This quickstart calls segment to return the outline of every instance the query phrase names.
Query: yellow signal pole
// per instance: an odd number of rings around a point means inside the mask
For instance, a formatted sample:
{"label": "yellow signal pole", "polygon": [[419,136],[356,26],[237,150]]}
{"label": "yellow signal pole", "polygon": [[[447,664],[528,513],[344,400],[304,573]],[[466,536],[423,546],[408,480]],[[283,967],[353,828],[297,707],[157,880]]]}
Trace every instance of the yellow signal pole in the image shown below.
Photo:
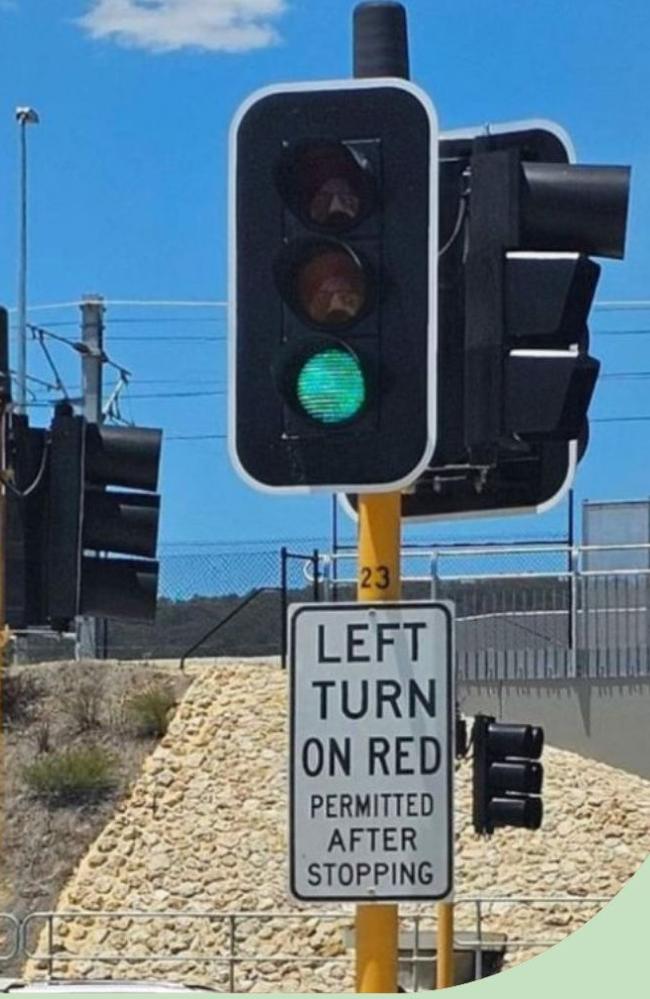
{"label": "yellow signal pole", "polygon": [[[358,571],[357,600],[362,602],[395,601],[401,598],[400,548],[401,536],[401,493],[359,495],[358,508]],[[362,993],[393,993],[397,992],[398,908],[396,904],[367,903],[356,906],[356,991]],[[438,904],[437,963],[436,988],[444,988],[454,985],[454,965],[453,942],[454,909],[453,903]]]}
{"label": "yellow signal pole", "polygon": [[453,902],[440,902],[437,908],[438,917],[437,940],[437,959],[436,990],[454,986],[454,955],[453,944],[454,922],[454,907]]}
{"label": "yellow signal pole", "polygon": [[[392,601],[400,600],[401,590],[400,565],[400,531],[401,493],[361,495],[358,501],[358,575],[357,600],[363,602]],[[398,909],[397,904],[365,903],[357,905],[355,927],[356,951],[356,991],[363,993],[397,993]]]}

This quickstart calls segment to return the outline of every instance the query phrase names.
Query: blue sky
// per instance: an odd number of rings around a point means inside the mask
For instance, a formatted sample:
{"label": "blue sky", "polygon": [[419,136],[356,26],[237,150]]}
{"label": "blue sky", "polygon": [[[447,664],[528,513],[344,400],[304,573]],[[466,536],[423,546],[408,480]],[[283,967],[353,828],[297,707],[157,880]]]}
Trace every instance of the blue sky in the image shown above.
{"label": "blue sky", "polygon": [[[41,124],[29,127],[29,302],[32,307],[77,301],[85,292],[99,292],[109,301],[224,301],[226,294],[226,190],[228,125],[237,106],[252,89],[274,82],[350,75],[352,0],[0,0],[0,34],[4,56],[0,68],[0,302],[15,306],[18,214],[18,131],[13,115],[18,104],[37,108]],[[626,261],[605,263],[597,297],[601,301],[650,299],[650,139],[646,122],[650,121],[650,12],[646,2],[571,4],[565,1],[408,0],[412,77],[432,96],[443,128],[534,117],[552,118],[569,130],[581,161],[632,165],[632,192]],[[225,309],[109,304],[106,315],[107,354],[134,375],[123,411],[139,423],[164,427],[162,542],[167,543],[326,537],[329,529],[329,498],[267,497],[241,484],[230,467],[224,441],[208,437],[225,432]],[[593,352],[603,360],[603,373],[591,411],[596,419],[649,415],[650,365],[650,309],[593,312]],[[592,424],[592,444],[575,480],[577,496],[599,499],[648,496],[648,421]],[[472,535],[561,533],[565,514],[560,510],[545,517],[466,523],[453,531]],[[60,335],[76,336],[77,308],[32,311],[29,318]],[[79,382],[77,355],[65,345],[50,342],[55,362],[71,387]],[[30,345],[29,373],[50,379],[40,348]],[[417,537],[449,536],[450,527],[419,528]],[[48,421],[48,410],[33,406],[34,423]],[[33,383],[38,400],[55,397]],[[637,377],[610,377],[636,371]]]}

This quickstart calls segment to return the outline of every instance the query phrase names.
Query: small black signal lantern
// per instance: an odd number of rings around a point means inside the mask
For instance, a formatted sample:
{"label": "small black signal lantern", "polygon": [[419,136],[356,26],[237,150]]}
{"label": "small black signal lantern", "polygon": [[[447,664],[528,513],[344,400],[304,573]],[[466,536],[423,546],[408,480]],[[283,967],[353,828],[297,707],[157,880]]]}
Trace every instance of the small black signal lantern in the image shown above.
{"label": "small black signal lantern", "polygon": [[157,487],[162,435],[161,430],[136,427],[107,427],[90,423],[63,404],[56,411],[49,433],[49,465],[47,481],[47,516],[48,520],[46,604],[48,617],[53,627],[62,630],[78,614],[149,620],[155,617],[159,563],[155,561],[160,503]]}
{"label": "small black signal lantern", "polygon": [[541,795],[543,782],[543,767],[539,760],[542,754],[544,741],[543,729],[538,726],[497,722],[494,717],[479,714],[475,716],[472,735],[473,745],[473,822],[476,833],[491,835],[496,827],[511,826],[535,830],[541,827],[543,815],[543,807]]}

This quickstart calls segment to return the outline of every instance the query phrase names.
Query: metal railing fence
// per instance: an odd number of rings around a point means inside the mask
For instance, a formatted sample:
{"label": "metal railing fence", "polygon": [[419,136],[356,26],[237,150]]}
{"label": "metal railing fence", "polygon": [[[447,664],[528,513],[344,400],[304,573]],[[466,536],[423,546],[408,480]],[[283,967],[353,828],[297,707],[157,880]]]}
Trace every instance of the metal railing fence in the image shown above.
{"label": "metal railing fence", "polygon": [[[403,599],[438,597],[452,600],[456,608],[457,675],[460,682],[537,681],[650,677],[650,566],[650,545],[570,545],[556,541],[527,544],[445,545],[402,550]],[[201,649],[201,656],[280,656],[286,644],[286,603],[319,599],[352,600],[356,598],[356,552],[353,548],[325,553],[308,548],[294,553],[261,551],[174,555],[162,560],[163,587],[156,624],[109,622],[105,658],[134,659],[179,658],[199,637],[208,633],[219,619],[227,616],[254,588],[268,590],[230,626],[217,631]],[[74,657],[74,645],[50,634],[33,632],[21,646],[20,662]]]}
{"label": "metal railing fence", "polygon": [[0,912],[0,969],[2,964],[11,961],[19,954],[21,938],[21,926],[20,922],[13,914]]}
{"label": "metal railing fence", "polygon": [[[352,970],[354,916],[352,911],[204,911],[78,910],[60,912],[48,911],[30,913],[20,921],[9,915],[0,916],[14,931],[14,944],[0,956],[0,964],[17,955],[44,966],[48,979],[55,979],[62,965],[144,965],[155,966],[156,978],[167,965],[181,970],[199,965],[203,968],[199,977],[230,992],[249,991],[253,973],[256,985],[268,984],[269,967],[328,971],[342,967]],[[469,896],[456,898],[457,928],[467,927],[456,939],[455,947],[473,954],[473,974],[476,979],[484,975],[484,957],[487,952],[520,954],[528,950],[538,952],[556,944],[598,912],[611,896]],[[400,911],[400,982],[411,989],[431,986],[435,956],[435,920],[430,913],[408,912],[404,906]],[[90,929],[100,924],[102,942],[114,935],[113,950],[71,948],[71,923]],[[272,935],[284,923],[295,927],[295,947],[287,954],[282,939],[275,953]],[[151,950],[139,946],[142,937],[135,932],[137,925],[145,924],[154,942],[165,937],[169,949]],[[534,912],[540,931],[516,933],[517,923],[529,919]],[[182,925],[190,923],[203,929],[205,944],[197,946],[198,931],[183,932]],[[566,932],[549,935],[547,907],[554,922]],[[248,978],[245,989],[239,988],[238,970],[245,968]],[[510,912],[504,929],[503,908]],[[318,953],[325,940],[327,953]],[[189,947],[183,942],[192,937]]]}
{"label": "metal railing fence", "polygon": [[[634,554],[637,561],[649,556],[650,545],[573,545],[552,543],[529,545],[454,546],[402,551],[403,598],[430,596],[455,602],[457,679],[468,682],[558,680],[581,678],[634,678],[650,676],[650,568],[592,569],[599,555],[615,564]],[[353,598],[356,553],[351,550],[328,554],[321,565],[328,599]]]}

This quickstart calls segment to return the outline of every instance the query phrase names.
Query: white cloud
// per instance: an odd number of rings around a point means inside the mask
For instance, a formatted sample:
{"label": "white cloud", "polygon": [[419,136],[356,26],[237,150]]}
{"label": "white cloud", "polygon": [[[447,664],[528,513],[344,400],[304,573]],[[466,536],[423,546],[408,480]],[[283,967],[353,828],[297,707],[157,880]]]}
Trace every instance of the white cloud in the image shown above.
{"label": "white cloud", "polygon": [[123,45],[157,51],[169,51],[188,47],[214,51],[239,52],[267,47],[280,39],[273,23],[287,10],[286,0],[94,0],[91,9],[78,22],[94,38],[110,38]]}

